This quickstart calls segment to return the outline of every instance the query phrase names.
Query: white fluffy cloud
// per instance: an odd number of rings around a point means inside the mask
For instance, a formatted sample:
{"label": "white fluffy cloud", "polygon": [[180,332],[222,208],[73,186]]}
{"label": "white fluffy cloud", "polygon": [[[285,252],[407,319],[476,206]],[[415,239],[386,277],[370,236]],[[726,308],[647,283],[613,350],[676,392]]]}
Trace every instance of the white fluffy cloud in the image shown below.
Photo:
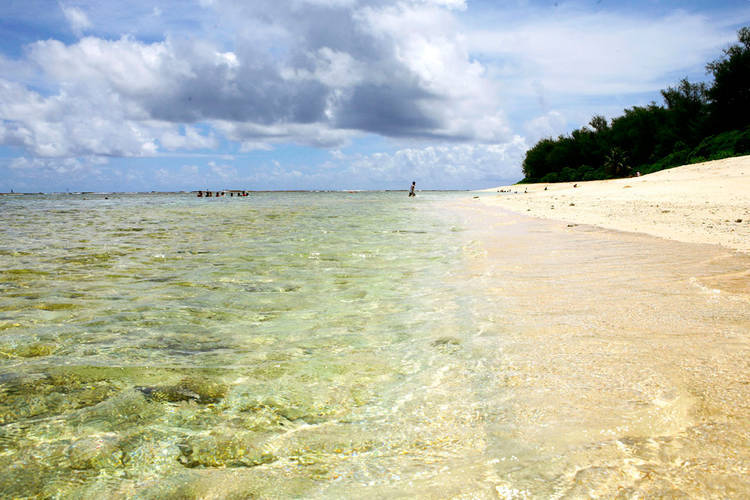
{"label": "white fluffy cloud", "polygon": [[61,9],[73,32],[77,36],[82,36],[83,31],[91,27],[92,25],[86,13],[78,7],[70,6],[60,5]]}
{"label": "white fluffy cloud", "polygon": [[559,111],[550,111],[527,122],[524,126],[524,130],[526,133],[526,137],[531,145],[543,138],[552,137],[557,137],[565,132],[567,123],[564,116]]}
{"label": "white fluffy cloud", "polygon": [[[503,141],[510,137],[509,127],[495,99],[493,86],[485,77],[482,65],[471,59],[451,9],[465,8],[464,2],[422,1],[387,3],[361,8],[353,2],[307,2],[285,5],[269,1],[264,9],[240,9],[217,1],[209,6],[225,16],[238,15],[250,26],[263,26],[279,44],[256,46],[255,39],[238,32],[232,50],[223,50],[220,43],[199,39],[174,38],[148,43],[127,36],[115,40],[87,36],[70,45],[56,40],[40,40],[27,47],[27,61],[35,65],[50,93],[43,95],[26,88],[22,82],[5,82],[15,95],[0,95],[0,107],[4,111],[2,117],[7,123],[6,142],[22,145],[37,156],[66,156],[79,154],[152,155],[159,142],[165,148],[178,148],[191,142],[187,136],[179,138],[172,132],[158,136],[147,123],[155,121],[179,124],[214,123],[232,139],[249,144],[282,140],[323,147],[336,145],[358,131],[396,137],[439,138],[453,140]],[[82,10],[63,6],[66,17],[80,30],[91,25]],[[111,123],[128,125],[116,138],[108,134]],[[299,16],[308,9],[310,16]]]}
{"label": "white fluffy cloud", "polygon": [[[380,39],[386,39],[392,41],[395,59],[419,82],[419,87],[434,99],[426,99],[423,105],[431,109],[424,113],[435,118],[435,124],[428,135],[449,138],[460,138],[485,142],[504,142],[511,137],[510,129],[499,104],[496,83],[486,78],[486,68],[471,57],[466,38],[458,21],[450,12],[436,6],[439,2],[425,2],[425,5],[399,4],[378,9],[364,9],[360,16],[369,27],[370,32]],[[464,2],[449,2],[455,7]]]}
{"label": "white fluffy cloud", "polygon": [[132,156],[155,154],[156,146],[148,127],[129,117],[114,95],[106,93],[84,95],[71,95],[65,92],[49,97],[45,97],[16,83],[0,80],[0,114],[3,120],[0,137],[2,143],[23,147],[32,154],[39,157],[67,157],[92,155]]}
{"label": "white fluffy cloud", "polygon": [[346,156],[337,151],[334,156],[334,161],[346,165],[348,178],[357,179],[362,178],[364,173],[376,179],[379,184],[398,187],[406,180],[419,179],[420,185],[428,188],[449,189],[459,185],[472,188],[492,186],[515,181],[520,178],[520,164],[528,145],[522,137],[516,135],[503,144],[469,144],[430,146],[419,148],[415,147],[400,149],[393,153],[382,153]]}
{"label": "white fluffy cloud", "polygon": [[89,95],[100,91],[111,92],[118,96],[130,99],[152,95],[162,95],[174,88],[178,79],[191,77],[193,64],[188,60],[179,58],[177,52],[169,42],[144,43],[125,37],[118,40],[108,40],[92,37],[87,37],[70,46],[55,40],[44,40],[33,43],[28,50],[29,58],[53,82],[63,89]]}
{"label": "white fluffy cloud", "polygon": [[193,126],[180,127],[177,123],[145,119],[143,112],[125,102],[116,94],[109,92],[90,93],[85,96],[78,94],[70,94],[64,91],[57,95],[45,97],[18,84],[0,79],[0,116],[4,117],[0,125],[0,143],[22,147],[36,157],[70,157],[94,155],[111,156],[154,156],[158,150],[158,142],[165,150],[212,148],[218,144],[213,136],[200,134]]}
{"label": "white fluffy cloud", "polygon": [[0,170],[3,188],[7,190],[14,189],[18,192],[40,191],[38,184],[40,177],[46,180],[45,190],[56,191],[64,191],[69,188],[74,190],[78,186],[87,186],[111,184],[112,180],[107,158],[96,156],[86,156],[78,158],[33,158],[21,157],[10,160],[5,171]]}
{"label": "white fluffy cloud", "polygon": [[487,28],[473,30],[469,33],[468,42],[473,52],[495,60],[493,77],[511,82],[519,94],[534,94],[533,82],[541,82],[549,92],[583,95],[595,95],[652,92],[674,82],[674,74],[682,75],[701,67],[710,59],[719,56],[720,50],[733,37],[734,29],[708,19],[703,15],[679,11],[663,17],[651,17],[602,11],[588,12],[562,7],[553,11],[536,11],[534,16],[503,25],[503,29]]}
{"label": "white fluffy cloud", "polygon": [[179,150],[208,149],[215,148],[219,143],[213,135],[202,135],[195,127],[189,126],[185,126],[183,131],[178,130],[176,127],[166,126],[158,138],[160,145],[167,150]]}
{"label": "white fluffy cloud", "polygon": [[332,151],[328,162],[315,168],[286,166],[274,161],[259,165],[248,166],[242,161],[209,162],[205,169],[181,172],[180,179],[195,178],[194,185],[251,186],[255,189],[286,189],[290,186],[305,186],[311,189],[406,189],[411,181],[416,180],[421,189],[454,189],[458,186],[469,188],[489,187],[514,182],[520,178],[519,166],[527,146],[523,139],[517,136],[502,145],[465,144],[402,148],[392,153],[375,153],[371,154],[345,153],[338,150]]}

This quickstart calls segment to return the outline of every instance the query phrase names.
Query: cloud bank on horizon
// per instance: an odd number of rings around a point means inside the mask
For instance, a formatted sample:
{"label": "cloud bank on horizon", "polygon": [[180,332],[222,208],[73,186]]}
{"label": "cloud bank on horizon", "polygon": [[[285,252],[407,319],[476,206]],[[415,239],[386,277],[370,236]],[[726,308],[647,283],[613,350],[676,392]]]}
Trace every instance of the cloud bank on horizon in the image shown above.
{"label": "cloud bank on horizon", "polygon": [[11,0],[0,7],[0,191],[129,190],[167,190],[236,187],[255,189],[349,189],[406,188],[413,178],[424,188],[482,188],[519,180],[524,151],[542,137],[563,133],[585,124],[595,112],[614,117],[627,107],[659,99],[658,91],[686,76],[697,82],[706,79],[704,65],[735,39],[736,30],[750,19],[749,2],[637,2],[624,9],[604,2],[488,1],[452,0],[255,0],[246,3],[224,0],[142,2]]}

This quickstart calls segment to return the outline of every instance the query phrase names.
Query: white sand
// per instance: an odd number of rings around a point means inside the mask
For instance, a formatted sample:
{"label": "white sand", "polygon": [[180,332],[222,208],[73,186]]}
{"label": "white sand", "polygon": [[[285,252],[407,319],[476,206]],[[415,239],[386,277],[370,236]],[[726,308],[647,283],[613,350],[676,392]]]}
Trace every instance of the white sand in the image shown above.
{"label": "white sand", "polygon": [[[610,180],[573,183],[539,184],[504,186],[482,191],[479,195],[480,200],[509,210],[537,217],[560,220],[578,224],[588,224],[615,230],[644,233],[664,238],[686,242],[716,244],[750,254],[750,155],[668,169],[644,176]],[[511,193],[499,193],[500,189]]]}

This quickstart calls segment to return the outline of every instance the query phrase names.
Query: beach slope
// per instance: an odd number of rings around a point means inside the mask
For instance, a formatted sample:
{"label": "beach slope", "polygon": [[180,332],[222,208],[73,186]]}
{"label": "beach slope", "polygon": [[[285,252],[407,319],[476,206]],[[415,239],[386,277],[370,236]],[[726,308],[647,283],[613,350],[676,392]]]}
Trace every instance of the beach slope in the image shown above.
{"label": "beach slope", "polygon": [[750,155],[673,168],[638,177],[586,182],[503,186],[482,191],[478,198],[486,203],[531,216],[566,221],[570,223],[593,225],[614,230],[643,233],[672,240],[695,243],[716,244],[750,254]]}

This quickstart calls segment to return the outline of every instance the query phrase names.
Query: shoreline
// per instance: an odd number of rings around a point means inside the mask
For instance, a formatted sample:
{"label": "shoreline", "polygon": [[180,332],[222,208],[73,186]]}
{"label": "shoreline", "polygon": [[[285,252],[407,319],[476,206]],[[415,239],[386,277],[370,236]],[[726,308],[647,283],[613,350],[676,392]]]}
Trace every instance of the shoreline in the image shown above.
{"label": "shoreline", "polygon": [[520,184],[477,191],[483,203],[534,217],[595,226],[620,231],[640,233],[682,242],[718,245],[744,253],[750,253],[750,155],[677,167],[642,176],[598,181],[556,183]]}
{"label": "shoreline", "polygon": [[[486,296],[473,302],[472,315],[478,331],[465,344],[484,354],[482,380],[493,381],[478,400],[493,402],[483,428],[497,430],[484,436],[490,450],[510,448],[521,463],[512,468],[497,463],[497,476],[528,497],[615,497],[620,495],[650,498],[666,496],[705,497],[747,495],[750,485],[741,472],[748,465],[748,455],[742,452],[742,438],[747,435],[749,385],[742,369],[750,347],[747,334],[750,317],[747,272],[750,255],[734,254],[714,245],[693,245],[637,233],[594,229],[590,226],[565,231],[565,223],[548,219],[532,220],[525,216],[470,199],[455,205],[466,208],[462,214],[467,272],[457,276],[471,290],[483,290]],[[524,198],[522,185],[519,194],[501,198]]]}

